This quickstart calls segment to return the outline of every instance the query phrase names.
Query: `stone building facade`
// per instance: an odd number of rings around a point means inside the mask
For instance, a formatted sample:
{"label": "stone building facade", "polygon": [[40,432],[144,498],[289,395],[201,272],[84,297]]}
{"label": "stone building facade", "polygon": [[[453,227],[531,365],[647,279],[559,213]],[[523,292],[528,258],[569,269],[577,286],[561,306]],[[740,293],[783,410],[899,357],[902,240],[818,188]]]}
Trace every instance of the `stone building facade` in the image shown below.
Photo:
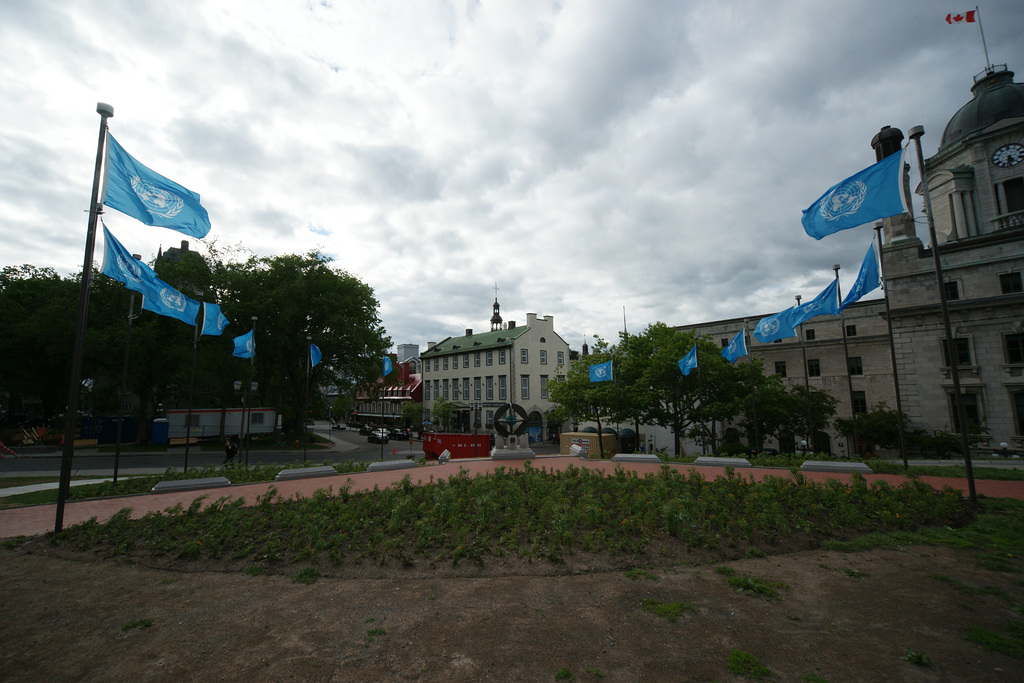
{"label": "stone building facade", "polygon": [[517,326],[514,321],[503,323],[495,300],[490,332],[474,334],[471,328],[462,336],[448,338],[439,343],[428,342],[428,349],[421,354],[422,367],[424,420],[434,421],[434,405],[440,397],[455,405],[455,414],[447,428],[456,431],[471,431],[475,428],[492,433],[495,413],[502,405],[513,403],[521,405],[528,415],[528,433],[531,442],[547,438],[558,431],[559,425],[549,423],[547,416],[554,406],[549,397],[547,383],[565,374],[570,358],[568,344],[554,331],[553,316],[540,317],[528,312],[526,326]]}
{"label": "stone building facade", "polygon": [[[990,67],[974,78],[973,98],[950,119],[935,155],[925,161],[925,180],[930,196],[939,253],[967,417],[982,427],[976,446],[979,452],[1000,450],[1003,443],[1016,452],[1024,451],[1024,168],[1024,84],[1017,84],[1005,66]],[[932,245],[928,244],[927,219],[906,214],[883,221],[882,264],[892,323],[896,373],[904,412],[917,427],[959,433],[949,358],[945,338]],[[832,316],[815,318],[804,324],[803,337],[763,345],[748,335],[748,351],[765,359],[765,372],[781,374],[787,384],[803,383],[830,392],[838,401],[837,416],[848,417],[883,401],[895,409],[895,384],[884,300],[856,303],[845,311],[845,320]],[[743,318],[679,326],[724,341],[744,327]],[[872,142],[879,160],[900,150],[903,132],[885,126]],[[847,326],[853,395],[849,390],[841,330]],[[849,446],[833,430],[827,444],[833,453],[844,454]],[[768,313],[750,317],[746,328],[750,330]],[[910,144],[906,162],[916,164],[914,143]]]}

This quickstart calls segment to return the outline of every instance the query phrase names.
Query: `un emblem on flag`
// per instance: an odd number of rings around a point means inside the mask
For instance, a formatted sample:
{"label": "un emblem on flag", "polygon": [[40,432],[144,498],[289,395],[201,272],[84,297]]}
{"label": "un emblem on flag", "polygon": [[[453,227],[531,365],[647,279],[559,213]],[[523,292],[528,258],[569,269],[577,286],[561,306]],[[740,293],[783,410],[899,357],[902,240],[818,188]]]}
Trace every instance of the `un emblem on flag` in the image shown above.
{"label": "un emblem on flag", "polygon": [[762,321],[759,325],[762,335],[770,336],[775,334],[780,328],[780,322],[774,318],[770,318]]}
{"label": "un emblem on flag", "polygon": [[133,258],[131,264],[122,257],[119,254],[116,258],[117,266],[125,277],[130,280],[137,283],[142,281],[142,272],[137,262]]}
{"label": "un emblem on flag", "polygon": [[853,180],[837,187],[820,203],[820,214],[827,221],[833,221],[845,216],[853,214],[859,210],[867,195],[867,186],[863,181]]}
{"label": "un emblem on flag", "polygon": [[170,288],[166,288],[161,291],[160,296],[162,302],[169,308],[176,311],[184,312],[186,307],[186,301],[184,295],[176,290]]}
{"label": "un emblem on flag", "polygon": [[178,196],[161,188],[155,186],[145,181],[140,176],[136,175],[131,178],[131,187],[150,213],[167,218],[176,217],[184,207],[184,200]]}

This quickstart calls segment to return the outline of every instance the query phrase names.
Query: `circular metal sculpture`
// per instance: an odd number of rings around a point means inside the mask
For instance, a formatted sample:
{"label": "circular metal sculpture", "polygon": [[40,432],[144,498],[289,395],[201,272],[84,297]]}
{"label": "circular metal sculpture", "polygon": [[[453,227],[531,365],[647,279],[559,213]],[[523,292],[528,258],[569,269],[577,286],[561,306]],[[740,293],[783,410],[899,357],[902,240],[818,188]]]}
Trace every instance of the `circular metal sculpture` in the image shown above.
{"label": "circular metal sculpture", "polygon": [[527,413],[519,404],[503,404],[496,412],[493,419],[495,431],[501,436],[507,438],[511,434],[519,436],[526,432],[527,424]]}

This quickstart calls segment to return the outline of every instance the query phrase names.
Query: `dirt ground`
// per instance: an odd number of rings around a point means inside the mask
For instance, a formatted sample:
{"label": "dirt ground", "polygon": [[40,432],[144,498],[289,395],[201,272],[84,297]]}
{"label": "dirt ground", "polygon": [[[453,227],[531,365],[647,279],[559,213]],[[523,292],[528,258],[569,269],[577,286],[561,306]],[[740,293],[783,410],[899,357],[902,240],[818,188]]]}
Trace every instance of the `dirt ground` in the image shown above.
{"label": "dirt ground", "polygon": [[[968,551],[923,546],[849,554],[812,550],[721,563],[704,557],[700,565],[647,563],[649,571],[629,578],[625,561],[574,556],[568,564],[512,563],[436,568],[366,567],[301,585],[286,574],[255,576],[217,565],[145,566],[52,550],[41,541],[0,551],[0,681],[558,681],[745,681],[729,672],[727,661],[732,650],[747,652],[775,672],[774,681],[1024,681],[1024,662],[979,647],[964,638],[972,625],[1003,633],[1024,602],[1022,575],[984,569]],[[738,573],[784,584],[778,599],[768,600],[732,589],[716,567],[726,565]],[[693,603],[673,622],[642,608],[645,601]],[[907,661],[907,650],[925,654],[932,664],[924,666]]]}

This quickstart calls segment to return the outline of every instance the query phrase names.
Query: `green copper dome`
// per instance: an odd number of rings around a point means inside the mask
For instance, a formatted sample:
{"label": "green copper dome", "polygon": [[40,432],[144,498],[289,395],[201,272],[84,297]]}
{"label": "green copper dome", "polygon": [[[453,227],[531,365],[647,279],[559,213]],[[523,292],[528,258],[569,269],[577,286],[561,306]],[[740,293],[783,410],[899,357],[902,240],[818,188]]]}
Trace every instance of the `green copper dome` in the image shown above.
{"label": "green copper dome", "polygon": [[987,69],[983,77],[977,80],[971,90],[974,96],[972,100],[966,104],[951,118],[944,131],[940,148],[950,145],[1003,119],[1018,117],[1024,117],[1024,85],[1013,82],[1014,73],[1002,65]]}

